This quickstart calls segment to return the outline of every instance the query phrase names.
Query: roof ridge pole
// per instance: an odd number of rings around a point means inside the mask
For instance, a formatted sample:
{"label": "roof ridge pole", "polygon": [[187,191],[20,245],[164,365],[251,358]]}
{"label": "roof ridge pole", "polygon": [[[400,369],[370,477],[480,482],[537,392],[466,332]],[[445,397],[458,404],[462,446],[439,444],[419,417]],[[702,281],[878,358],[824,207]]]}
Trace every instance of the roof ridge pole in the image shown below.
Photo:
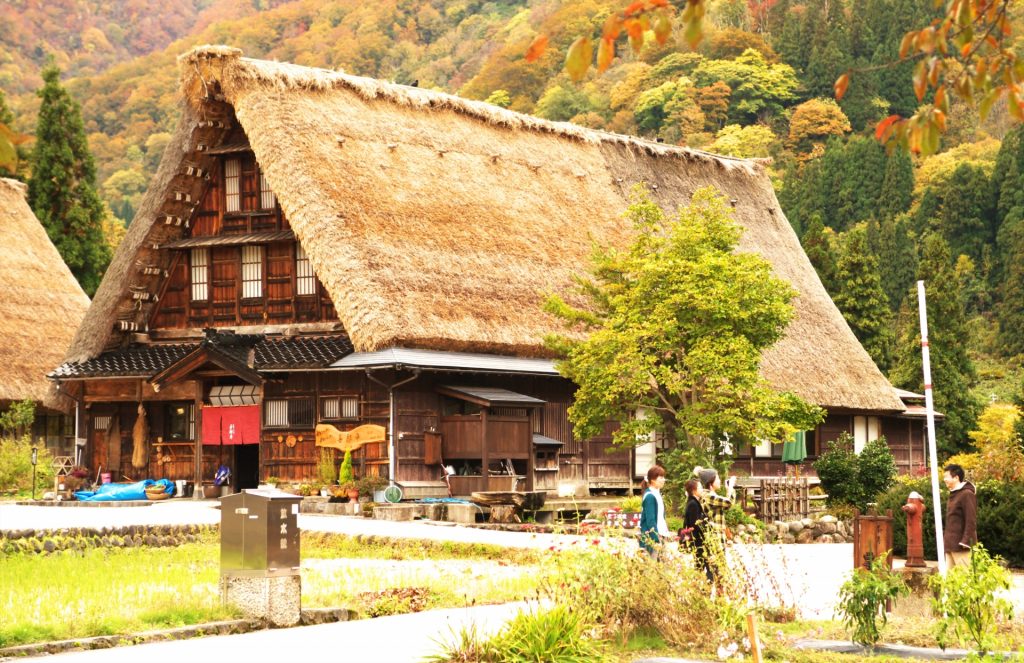
{"label": "roof ridge pole", "polygon": [[921,334],[922,364],[926,407],[928,443],[932,494],[933,511],[935,526],[937,549],[937,558],[939,573],[944,576],[946,572],[946,564],[943,541],[943,530],[937,458],[937,449],[935,433],[935,423],[928,337],[926,302],[924,280],[917,280]]}

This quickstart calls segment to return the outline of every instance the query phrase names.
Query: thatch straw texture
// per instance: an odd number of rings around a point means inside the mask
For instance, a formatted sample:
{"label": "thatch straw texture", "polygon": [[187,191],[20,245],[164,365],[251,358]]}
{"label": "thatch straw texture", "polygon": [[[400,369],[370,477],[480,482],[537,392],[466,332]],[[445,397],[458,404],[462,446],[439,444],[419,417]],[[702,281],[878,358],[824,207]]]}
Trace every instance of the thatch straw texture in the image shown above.
{"label": "thatch straw texture", "polygon": [[67,410],[71,403],[53,393],[45,375],[60,362],[89,306],[89,300],[64,262],[25,200],[26,190],[24,184],[8,179],[0,179],[0,234],[4,238],[0,250],[0,328],[3,338],[0,348],[0,402],[32,399],[48,407]]}
{"label": "thatch straw texture", "polygon": [[246,132],[258,160],[321,280],[329,291],[356,350],[369,351],[394,345],[536,356],[543,352],[540,337],[558,324],[539,310],[545,291],[565,289],[574,271],[585,269],[593,241],[623,243],[630,230],[620,217],[634,183],[647,183],[660,205],[673,210],[701,187],[713,184],[734,202],[736,218],[746,229],[741,249],[762,253],[798,290],[797,317],[784,339],[765,355],[764,373],[777,387],[791,389],[817,404],[863,410],[903,410],[903,405],[853,335],[824,290],[780,208],[762,164],[544,121],[449,95],[305,67],[240,58],[239,50],[204,46],[181,57],[185,113],[155,181],[102,288],[70,358],[94,356],[109,335],[116,307],[123,302],[126,283],[118,267],[131,265],[133,247],[143,247],[155,213],[184,158],[196,159],[194,130],[226,100]]}

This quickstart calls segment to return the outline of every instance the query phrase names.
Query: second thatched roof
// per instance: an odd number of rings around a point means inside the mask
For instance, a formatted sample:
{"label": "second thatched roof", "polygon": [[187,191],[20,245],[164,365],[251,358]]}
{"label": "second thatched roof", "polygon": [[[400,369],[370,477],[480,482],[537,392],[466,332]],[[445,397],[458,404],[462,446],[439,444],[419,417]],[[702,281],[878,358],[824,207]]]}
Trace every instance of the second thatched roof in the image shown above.
{"label": "second thatched roof", "polygon": [[66,410],[70,403],[56,396],[45,376],[62,359],[89,306],[89,300],[26,202],[26,187],[18,181],[0,178],[0,267],[0,403],[30,399],[51,408]]}
{"label": "second thatched roof", "polygon": [[187,192],[196,201],[202,190],[187,178],[188,168],[215,165],[205,151],[225,138],[233,121],[239,122],[291,225],[331,297],[357,351],[369,351],[396,346],[528,356],[544,354],[540,338],[558,325],[539,308],[544,292],[565,290],[573,273],[586,268],[593,241],[625,243],[631,231],[620,215],[636,182],[648,184],[657,203],[670,210],[687,203],[696,189],[713,184],[733,201],[736,219],[746,228],[740,249],[762,254],[799,292],[795,318],[783,339],[763,356],[763,373],[776,387],[791,390],[820,405],[858,410],[903,411],[903,406],[830,300],[782,212],[763,165],[537,119],[453,96],[329,71],[244,58],[236,48],[200,47],[181,57],[183,114],[157,175],[106,277],[68,358],[79,361],[93,357],[111,342],[117,323],[145,323],[126,303],[129,283],[138,280],[135,266],[153,258],[152,246],[174,238],[158,218],[181,211],[174,202]]}

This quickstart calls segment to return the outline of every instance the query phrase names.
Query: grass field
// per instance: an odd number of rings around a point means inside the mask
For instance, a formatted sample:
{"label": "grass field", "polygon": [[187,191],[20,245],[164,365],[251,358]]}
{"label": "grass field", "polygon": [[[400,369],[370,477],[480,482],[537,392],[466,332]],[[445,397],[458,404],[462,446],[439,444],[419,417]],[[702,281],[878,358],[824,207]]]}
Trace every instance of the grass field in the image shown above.
{"label": "grass field", "polygon": [[[19,554],[0,557],[0,648],[34,642],[140,632],[151,629],[195,624],[239,616],[236,612],[219,604],[219,544],[214,534],[202,542],[170,548],[101,549],[45,555]],[[380,615],[424,609],[517,600],[534,594],[539,576],[538,553],[515,553],[493,546],[355,541],[350,537],[315,535],[303,538],[302,572],[304,608],[349,607],[363,614]]]}

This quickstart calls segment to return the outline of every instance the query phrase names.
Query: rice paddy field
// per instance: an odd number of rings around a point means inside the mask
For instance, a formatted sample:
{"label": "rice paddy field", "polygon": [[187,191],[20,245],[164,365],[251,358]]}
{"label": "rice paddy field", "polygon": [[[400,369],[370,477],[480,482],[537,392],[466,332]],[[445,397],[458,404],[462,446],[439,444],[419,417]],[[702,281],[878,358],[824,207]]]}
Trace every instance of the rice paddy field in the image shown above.
{"label": "rice paddy field", "polygon": [[[0,557],[0,648],[29,643],[103,635],[130,634],[155,629],[189,625],[240,617],[232,608],[221,606],[219,592],[219,544],[215,534],[199,541],[170,548],[94,549],[43,554],[17,553]],[[349,608],[366,617],[436,608],[511,601],[534,596],[541,577],[540,553],[511,551],[493,546],[384,541],[361,541],[345,536],[315,535],[302,537],[303,608]]]}

